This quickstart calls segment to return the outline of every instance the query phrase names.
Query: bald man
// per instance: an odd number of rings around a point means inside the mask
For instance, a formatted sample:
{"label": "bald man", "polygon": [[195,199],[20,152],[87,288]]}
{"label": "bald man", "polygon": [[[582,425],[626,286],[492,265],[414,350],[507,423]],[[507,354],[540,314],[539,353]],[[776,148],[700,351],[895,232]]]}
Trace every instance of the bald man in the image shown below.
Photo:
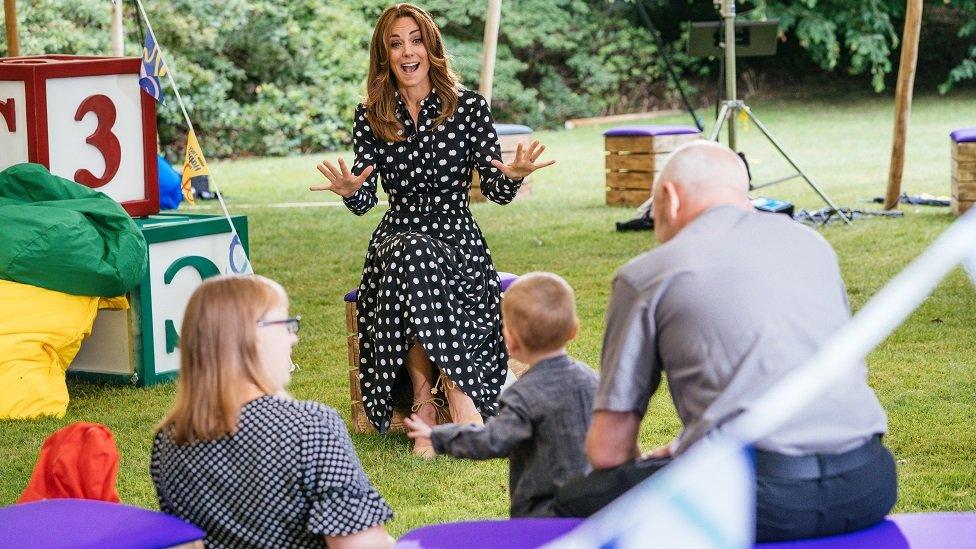
{"label": "bald man", "polygon": [[[588,516],[667,464],[673,458],[745,410],[763,392],[814,354],[819,345],[850,320],[846,292],[832,248],[819,234],[780,215],[754,211],[748,198],[748,175],[742,160],[725,146],[701,140],[675,150],[653,188],[655,233],[662,245],[630,261],[617,272],[608,311],[601,360],[601,379],[585,450],[594,472],[565,486],[557,498],[556,510],[568,516]],[[867,527],[880,521],[895,503],[897,484],[893,457],[880,441],[886,430],[886,416],[868,382],[865,364],[837,383],[837,388],[769,436],[756,442],[757,487],[756,534],[759,541],[787,540],[835,534]],[[641,419],[664,374],[683,429],[671,444],[639,458],[637,439]]]}

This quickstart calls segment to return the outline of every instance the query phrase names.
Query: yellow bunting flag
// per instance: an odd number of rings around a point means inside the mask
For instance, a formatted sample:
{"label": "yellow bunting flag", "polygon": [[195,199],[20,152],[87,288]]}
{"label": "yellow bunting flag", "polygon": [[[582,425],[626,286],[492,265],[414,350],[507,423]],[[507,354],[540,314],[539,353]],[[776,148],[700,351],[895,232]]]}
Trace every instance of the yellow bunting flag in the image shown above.
{"label": "yellow bunting flag", "polygon": [[191,129],[188,135],[186,149],[185,161],[183,170],[181,183],[183,195],[188,203],[194,204],[192,181],[198,177],[209,177],[210,173],[194,131]]}

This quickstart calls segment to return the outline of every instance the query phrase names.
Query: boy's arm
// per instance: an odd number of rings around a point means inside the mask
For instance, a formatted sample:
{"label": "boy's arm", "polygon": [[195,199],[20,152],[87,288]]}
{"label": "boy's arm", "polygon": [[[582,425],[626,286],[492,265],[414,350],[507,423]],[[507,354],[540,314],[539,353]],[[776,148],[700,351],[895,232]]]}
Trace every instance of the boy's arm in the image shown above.
{"label": "boy's arm", "polygon": [[461,458],[474,459],[488,459],[508,456],[517,445],[531,438],[532,434],[532,425],[527,408],[523,407],[514,399],[505,399],[499,413],[483,426],[471,424],[451,424],[434,427],[431,433],[431,439],[435,452]]}

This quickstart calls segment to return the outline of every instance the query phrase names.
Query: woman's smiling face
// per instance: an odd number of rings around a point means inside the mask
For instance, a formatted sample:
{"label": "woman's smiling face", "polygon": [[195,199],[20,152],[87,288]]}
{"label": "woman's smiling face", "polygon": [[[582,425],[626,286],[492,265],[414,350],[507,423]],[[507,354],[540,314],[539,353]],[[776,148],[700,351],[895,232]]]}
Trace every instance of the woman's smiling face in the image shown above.
{"label": "woman's smiling face", "polygon": [[424,85],[430,87],[428,55],[419,26],[413,18],[404,16],[396,19],[391,28],[388,45],[390,63],[397,81],[398,87],[407,88]]}

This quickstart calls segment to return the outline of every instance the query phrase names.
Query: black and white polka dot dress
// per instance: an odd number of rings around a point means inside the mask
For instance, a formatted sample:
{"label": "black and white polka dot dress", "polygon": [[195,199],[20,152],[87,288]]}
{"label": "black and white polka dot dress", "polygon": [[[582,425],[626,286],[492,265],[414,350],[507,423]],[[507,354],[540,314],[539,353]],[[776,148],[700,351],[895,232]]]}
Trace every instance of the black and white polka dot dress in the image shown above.
{"label": "black and white polka dot dress", "polygon": [[233,436],[187,445],[175,445],[165,430],[156,434],[153,444],[150,469],[161,510],[195,524],[207,533],[207,547],[324,547],[324,536],[344,536],[386,522],[393,517],[393,512],[365,475],[342,420],[336,411],[320,403],[265,396],[247,403],[240,412],[237,431]]}
{"label": "black and white polka dot dress", "polygon": [[468,394],[484,416],[496,413],[496,399],[506,376],[508,357],[501,333],[499,280],[486,242],[468,207],[473,167],[480,171],[482,192],[488,199],[503,205],[513,201],[522,180],[510,180],[490,164],[491,159],[501,159],[500,148],[486,100],[475,92],[461,89],[457,111],[440,126],[432,127],[442,105],[434,91],[422,102],[416,128],[399,96],[400,114],[406,140],[394,143],[381,141],[369,127],[362,104],[356,111],[354,174],[373,164],[375,170],[357,193],[345,199],[348,209],[361,216],[377,203],[377,179],[380,177],[391,204],[372,236],[368,249],[357,303],[360,345],[360,382],[366,415],[382,434],[388,429],[393,407],[392,391],[397,375],[405,375],[406,355],[416,337],[434,363]]}

